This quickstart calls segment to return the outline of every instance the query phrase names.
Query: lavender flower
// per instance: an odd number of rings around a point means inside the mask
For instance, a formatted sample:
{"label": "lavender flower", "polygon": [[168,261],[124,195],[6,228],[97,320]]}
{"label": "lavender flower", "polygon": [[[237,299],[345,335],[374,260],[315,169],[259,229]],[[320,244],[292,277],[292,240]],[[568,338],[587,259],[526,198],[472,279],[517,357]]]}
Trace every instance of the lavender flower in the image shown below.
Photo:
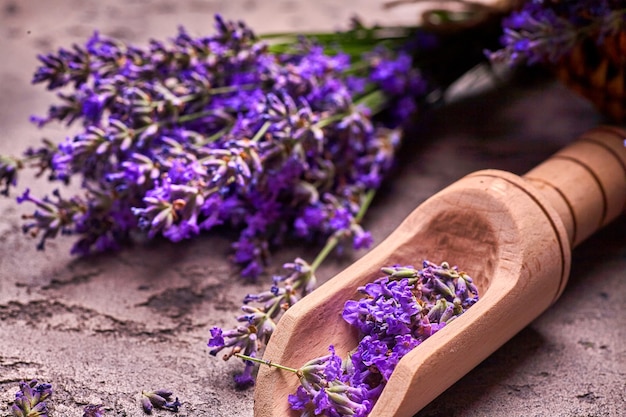
{"label": "lavender flower", "polygon": [[367,391],[363,386],[355,387],[349,385],[343,380],[342,361],[336,354],[333,346],[329,347],[330,354],[320,358],[313,359],[296,371],[301,383],[295,395],[290,395],[288,399],[291,408],[295,410],[306,410],[312,403],[314,415],[326,415],[330,417],[353,416],[366,416],[371,410],[372,403],[367,399]]}
{"label": "lavender flower", "polygon": [[422,309],[412,292],[413,287],[408,279],[394,280],[384,277],[359,289],[369,297],[356,301],[350,300],[346,302],[343,314],[343,319],[360,330],[364,334],[374,335],[384,338],[390,335],[400,335],[411,332],[410,326],[414,318]]}
{"label": "lavender flower", "polygon": [[[53,122],[82,123],[82,131],[57,144],[46,140],[40,149],[29,149],[22,158],[0,159],[0,179],[7,187],[15,185],[17,171],[26,166],[36,167],[51,180],[66,183],[77,179],[84,190],[84,195],[53,199],[32,197],[27,193],[20,199],[38,206],[26,228],[30,234],[40,236],[39,248],[60,233],[79,236],[72,251],[79,254],[115,248],[140,229],[150,237],[162,236],[176,242],[222,225],[228,225],[240,231],[232,259],[242,267],[242,276],[259,276],[269,259],[271,250],[291,235],[322,242],[331,236],[350,236],[356,249],[371,245],[371,236],[354,221],[366,193],[379,187],[383,178],[392,167],[403,124],[432,89],[414,65],[410,55],[396,49],[406,38],[380,38],[376,30],[358,26],[351,32],[333,35],[334,50],[323,36],[289,38],[283,43],[260,40],[244,23],[229,22],[216,15],[214,36],[194,38],[182,29],[169,43],[153,40],[143,49],[95,33],[85,44],[39,56],[40,64],[32,80],[52,90],[64,90],[45,116],[32,118],[39,127]],[[349,52],[359,38],[358,48],[366,54]]]}
{"label": "lavender flower", "polygon": [[[254,358],[261,356],[261,351],[269,340],[282,313],[315,287],[316,280],[313,267],[298,257],[294,262],[285,264],[284,269],[288,273],[284,276],[275,276],[273,285],[270,290],[255,294],[248,294],[244,299],[242,309],[244,313],[236,319],[240,324],[233,329],[227,330],[217,327],[213,327],[210,332],[210,337],[207,345],[211,349],[209,353],[214,356],[226,348],[231,349],[223,355],[223,359],[227,360],[234,356],[243,355]],[[250,360],[244,360],[244,372],[235,376],[235,383],[238,388],[245,388],[254,384],[255,363]],[[254,307],[251,303],[259,305]]]}
{"label": "lavender flower", "polygon": [[0,156],[0,185],[4,182],[4,189],[0,191],[4,195],[8,195],[10,187],[16,185],[17,181],[17,171],[21,168],[22,162],[16,158],[6,157]]}
{"label": "lavender flower", "polygon": [[147,414],[151,414],[154,407],[161,409],[177,412],[181,404],[177,396],[172,402],[172,391],[162,389],[161,390],[151,391],[142,391],[142,396],[141,403],[143,411]]}
{"label": "lavender flower", "polygon": [[84,409],[83,417],[104,417],[104,414],[103,405],[87,405]]}
{"label": "lavender flower", "polygon": [[11,407],[11,412],[14,417],[48,417],[48,412],[46,400],[52,395],[52,388],[50,384],[40,383],[36,380],[32,380],[28,383],[23,381],[19,384],[20,389],[15,395],[15,399],[14,403]]}
{"label": "lavender flower", "polygon": [[533,64],[538,63],[555,63],[564,55],[568,53],[574,45],[584,39],[590,39],[601,44],[605,38],[615,34],[624,27],[624,20],[626,12],[623,2],[612,0],[558,1],[550,0],[530,0],[523,3],[522,9],[512,12],[510,16],[503,20],[503,35],[501,40],[503,48],[494,52],[488,52],[490,59],[496,62],[505,62],[512,66],[521,63]]}
{"label": "lavender flower", "polygon": [[[211,336],[208,343],[208,347],[212,348],[209,353],[214,356],[225,348],[231,348],[230,352],[224,355],[222,359],[227,360],[232,356],[236,354],[244,354],[251,357],[257,357],[260,345],[259,338],[259,329],[253,323],[246,326],[239,325],[234,329],[225,331],[218,327],[213,327],[210,332]],[[245,388],[254,384],[254,380],[253,376],[254,366],[252,362],[244,360],[245,364],[244,372],[235,376],[235,382],[238,388]],[[255,322],[262,321],[267,326],[274,326],[272,320],[267,318],[267,315],[259,311],[257,315],[244,315],[239,317],[238,321],[244,321]],[[261,329],[261,333],[265,330]]]}
{"label": "lavender flower", "polygon": [[24,216],[28,221],[22,226],[24,233],[31,233],[34,237],[41,233],[41,239],[36,248],[42,250],[47,239],[56,237],[59,234],[66,234],[70,233],[69,226],[74,220],[78,216],[85,210],[83,202],[76,197],[69,200],[62,198],[58,188],[52,192],[54,199],[45,196],[42,200],[31,196],[29,188],[17,199],[18,203],[29,202],[35,205],[38,209],[31,215]]}

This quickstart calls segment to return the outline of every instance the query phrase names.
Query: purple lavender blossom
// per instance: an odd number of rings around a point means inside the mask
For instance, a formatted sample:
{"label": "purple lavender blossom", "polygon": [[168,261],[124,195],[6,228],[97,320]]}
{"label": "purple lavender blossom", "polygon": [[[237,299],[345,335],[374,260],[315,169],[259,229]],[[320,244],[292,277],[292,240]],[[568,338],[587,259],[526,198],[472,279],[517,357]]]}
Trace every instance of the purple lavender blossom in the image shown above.
{"label": "purple lavender blossom", "polygon": [[32,380],[28,382],[21,381],[19,385],[20,389],[15,395],[15,399],[14,403],[11,407],[11,412],[14,417],[48,417],[48,412],[46,400],[49,399],[52,394],[52,388],[50,384],[40,383],[36,380]]}
{"label": "purple lavender blossom", "polygon": [[[231,348],[231,350],[223,356],[224,361],[236,354],[243,354],[255,358],[258,356],[259,342],[258,330],[252,323],[247,326],[238,326],[234,329],[225,331],[218,327],[213,327],[210,332],[211,336],[207,344],[211,349],[209,353],[214,356],[225,348]],[[255,367],[251,361],[245,360],[244,362],[245,366],[243,372],[236,375],[234,379],[236,387],[242,389],[254,385],[254,379],[253,374]],[[247,321],[251,323],[255,320],[253,316],[248,316],[244,315],[239,317],[239,322],[245,322]],[[273,327],[271,320],[264,320],[264,322]]]}
{"label": "purple lavender blossom", "polygon": [[147,414],[151,414],[153,409],[154,408],[177,412],[179,411],[179,407],[182,405],[177,396],[172,400],[173,395],[172,391],[165,389],[159,389],[161,390],[149,391],[142,391],[142,396],[141,403],[143,411]]}
{"label": "purple lavender blossom", "polygon": [[608,36],[613,35],[623,28],[626,11],[622,2],[615,0],[589,0],[579,1],[529,0],[524,3],[520,10],[516,10],[503,20],[503,34],[501,41],[503,48],[494,52],[487,53],[491,60],[495,62],[505,62],[511,65],[523,63],[531,64],[540,63],[556,63],[559,59],[570,51],[575,44],[583,39],[591,39],[600,44]]}
{"label": "purple lavender blossom", "polygon": [[342,360],[336,354],[333,346],[329,347],[330,354],[320,358],[313,359],[298,370],[298,374],[301,384],[294,395],[290,395],[288,399],[291,408],[295,410],[305,410],[303,415],[308,415],[306,410],[312,405],[314,415],[326,415],[330,417],[353,416],[366,416],[371,410],[372,403],[368,400],[365,388],[361,386],[356,387],[346,384],[343,379]]}
{"label": "purple lavender blossom", "polygon": [[[228,225],[239,231],[239,239],[233,243],[234,262],[242,266],[242,276],[256,277],[264,270],[272,250],[291,235],[322,242],[334,235],[339,240],[352,240],[354,249],[369,247],[372,237],[355,222],[366,193],[379,187],[384,176],[392,167],[400,140],[400,129],[430,90],[408,54],[382,45],[364,28],[365,37],[351,33],[334,35],[340,46],[343,35],[351,46],[358,37],[367,42],[366,55],[346,52],[305,36],[282,44],[262,42],[245,24],[230,22],[216,15],[214,36],[193,37],[183,29],[169,42],[152,40],[147,48],[139,48],[96,33],[83,45],[39,56],[40,64],[32,83],[43,84],[50,90],[64,89],[46,116],[33,118],[40,127],[52,122],[82,123],[82,131],[56,144],[47,141],[41,148],[28,150],[23,159],[54,181],[68,182],[78,180],[85,194],[60,200],[24,198],[40,210],[27,227],[31,234],[41,236],[40,247],[61,231],[78,237],[73,253],[116,248],[139,229],[151,237],[163,236],[175,242],[191,238],[218,225]],[[15,184],[17,170],[23,166],[22,160],[0,159],[0,178],[7,186]],[[45,202],[45,218],[38,217]]]}
{"label": "purple lavender blossom", "polygon": [[52,192],[53,198],[46,196],[40,199],[31,196],[29,189],[26,189],[22,195],[16,199],[18,203],[29,202],[35,205],[37,209],[32,215],[24,216],[27,221],[22,227],[25,233],[32,233],[33,237],[41,233],[41,239],[37,246],[38,250],[43,250],[46,240],[55,237],[59,234],[71,234],[70,225],[84,210],[84,203],[76,197],[71,199],[64,199],[57,188]]}
{"label": "purple lavender blossom", "polygon": [[[207,345],[210,349],[209,353],[214,356],[223,350],[228,349],[222,359],[227,360],[236,355],[242,354],[252,358],[261,357],[260,351],[270,338],[282,313],[314,288],[316,280],[312,266],[299,258],[292,262],[284,265],[287,275],[274,277],[274,284],[269,291],[265,291],[257,294],[248,294],[244,299],[244,304],[241,308],[244,313],[237,318],[239,325],[232,329],[226,330],[216,326],[210,330],[210,335]],[[235,385],[239,388],[245,388],[254,384],[255,364],[250,360],[244,360],[244,369],[242,373],[235,375]]]}
{"label": "purple lavender blossom", "polygon": [[104,412],[103,405],[87,405],[84,409],[83,417],[104,417]]}

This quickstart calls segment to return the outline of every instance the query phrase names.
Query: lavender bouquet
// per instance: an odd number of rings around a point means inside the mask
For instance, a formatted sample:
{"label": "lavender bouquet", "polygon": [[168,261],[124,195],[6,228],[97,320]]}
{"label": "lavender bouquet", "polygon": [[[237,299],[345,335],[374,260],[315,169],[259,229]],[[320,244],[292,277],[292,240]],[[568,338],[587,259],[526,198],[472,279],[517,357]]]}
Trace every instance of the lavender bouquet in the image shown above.
{"label": "lavender bouquet", "polygon": [[[410,117],[436,103],[443,89],[483,58],[480,37],[428,33],[416,27],[365,27],[355,19],[350,30],[336,33],[255,35],[243,22],[234,22],[215,16],[215,35],[194,38],[183,29],[169,42],[153,40],[145,47],[132,46],[96,33],[84,44],[38,57],[41,63],[32,80],[57,93],[58,102],[50,106],[46,115],[31,118],[40,128],[54,122],[80,126],[62,141],[44,139],[41,146],[28,149],[20,156],[0,156],[0,183],[6,196],[17,181],[19,171],[31,167],[57,185],[79,184],[81,193],[70,195],[56,187],[44,198],[24,190],[16,201],[35,205],[35,211],[25,217],[24,231],[38,239],[38,248],[44,249],[46,241],[63,234],[76,237],[72,251],[78,255],[118,248],[136,235],[161,236],[175,242],[226,226],[239,234],[233,245],[233,261],[242,268],[241,275],[254,278],[264,270],[272,250],[292,238],[315,242],[336,241],[335,247],[348,240],[358,249],[369,246],[372,237],[358,224],[374,194],[392,167]],[[473,48],[463,43],[463,39],[472,39]]]}
{"label": "lavender bouquet", "polygon": [[58,92],[59,103],[51,106],[46,116],[32,118],[40,127],[52,122],[81,123],[80,132],[57,143],[45,139],[41,147],[28,149],[22,157],[1,157],[0,176],[6,195],[23,167],[33,167],[50,180],[64,184],[78,180],[83,193],[67,197],[57,189],[41,199],[25,190],[17,201],[35,204],[36,209],[24,225],[24,231],[39,237],[38,247],[43,249],[47,240],[62,234],[77,236],[72,252],[79,254],[116,248],[134,234],[159,235],[176,242],[223,225],[239,230],[233,257],[246,277],[257,277],[266,263],[271,249],[289,236],[323,240],[332,234],[352,235],[355,247],[366,247],[372,239],[354,221],[369,192],[378,188],[392,164],[401,139],[401,127],[433,89],[414,66],[411,55],[396,48],[411,33],[408,29],[392,35],[357,25],[343,36],[271,37],[271,42],[260,40],[245,24],[226,21],[217,15],[215,36],[194,38],[182,29],[169,43],[152,40],[147,48],[134,47],[96,33],[83,45],[40,56],[41,65],[32,80]]}

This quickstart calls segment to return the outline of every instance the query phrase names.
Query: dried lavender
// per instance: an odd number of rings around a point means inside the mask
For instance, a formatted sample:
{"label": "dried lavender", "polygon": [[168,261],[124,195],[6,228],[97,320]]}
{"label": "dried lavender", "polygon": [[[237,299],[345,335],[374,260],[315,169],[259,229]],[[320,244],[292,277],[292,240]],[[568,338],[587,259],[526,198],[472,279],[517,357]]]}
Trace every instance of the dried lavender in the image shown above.
{"label": "dried lavender", "polygon": [[[367,296],[357,301],[349,300],[344,304],[343,319],[359,330],[362,336],[358,348],[351,354],[352,368],[351,384],[365,383],[377,375],[383,385],[389,378],[399,360],[408,352],[456,318],[478,301],[478,291],[470,276],[445,262],[439,265],[424,260],[422,269],[418,270],[410,266],[383,268],[384,276],[358,290]],[[378,390],[378,386],[374,385],[371,389]]]}
{"label": "dried lavender", "polygon": [[[244,23],[230,22],[216,16],[216,35],[194,38],[183,30],[167,43],[153,40],[143,49],[95,33],[85,44],[38,57],[42,63],[32,80],[58,92],[59,102],[49,108],[48,115],[32,118],[40,127],[52,122],[82,123],[82,131],[59,143],[44,141],[41,147],[27,150],[22,158],[0,158],[0,177],[6,191],[16,183],[17,171],[30,166],[57,183],[79,182],[85,192],[67,197],[55,190],[50,197],[34,197],[27,189],[17,201],[34,204],[36,208],[24,225],[24,231],[39,237],[38,247],[43,249],[47,240],[62,234],[78,236],[72,251],[78,254],[115,248],[139,230],[149,237],[162,236],[175,242],[227,224],[240,232],[234,247],[233,261],[242,266],[244,276],[254,277],[262,272],[272,249],[291,236],[320,241],[350,228],[367,191],[377,188],[394,162],[394,154],[400,143],[400,128],[433,88],[427,84],[407,53],[395,48],[406,40],[408,29],[399,37],[379,36],[379,31],[358,26],[347,34],[320,35],[267,42],[258,38]],[[355,234],[355,247],[366,247],[371,240],[365,231]]]}
{"label": "dried lavender", "polygon": [[494,52],[488,52],[490,59],[495,62],[505,62],[510,65],[544,63],[555,63],[560,58],[569,52],[576,43],[584,39],[591,39],[600,44],[607,36],[611,36],[623,29],[626,16],[626,9],[622,1],[612,0],[559,1],[551,0],[529,0],[524,2],[520,10],[514,11],[502,23],[504,33],[501,40],[503,48]]}
{"label": "dried lavender", "polygon": [[360,331],[360,342],[344,361],[336,355],[334,347],[330,346],[328,355],[311,360],[298,370],[246,355],[237,353],[236,356],[250,363],[257,362],[295,373],[301,382],[297,390],[288,400],[292,410],[302,410],[302,416],[325,415],[332,417],[353,416],[367,416],[402,357],[463,313],[478,301],[478,291],[470,276],[445,262],[439,265],[424,260],[423,268],[419,270],[409,266],[398,266],[381,268],[386,275],[358,289],[365,296],[358,300],[349,300],[344,304],[343,319]]}
{"label": "dried lavender", "polygon": [[151,414],[154,408],[177,412],[181,404],[177,396],[174,400],[172,400],[173,392],[169,390],[160,389],[162,390],[150,391],[142,391],[141,405],[143,410],[146,414]]}
{"label": "dried lavender", "polygon": [[40,383],[36,380],[32,380],[28,383],[23,381],[19,383],[19,390],[15,395],[15,399],[14,403],[11,407],[11,412],[14,417],[48,417],[48,410],[46,400],[49,399],[52,394],[52,385],[45,383]]}
{"label": "dried lavender", "polygon": [[83,417],[104,417],[104,408],[103,410],[104,405],[87,405],[84,409]]}

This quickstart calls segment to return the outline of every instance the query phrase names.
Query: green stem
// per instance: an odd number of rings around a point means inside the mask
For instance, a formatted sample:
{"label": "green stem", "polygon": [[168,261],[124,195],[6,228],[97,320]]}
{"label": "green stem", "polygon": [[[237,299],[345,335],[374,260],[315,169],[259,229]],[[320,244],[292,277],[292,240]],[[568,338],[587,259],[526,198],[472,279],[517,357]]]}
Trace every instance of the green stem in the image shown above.
{"label": "green stem", "polygon": [[374,198],[376,193],[376,189],[371,189],[365,194],[364,199],[360,208],[359,211],[355,217],[355,221],[356,223],[360,223],[370,206]]}
{"label": "green stem", "polygon": [[373,115],[377,114],[383,110],[387,102],[387,98],[384,93],[380,90],[375,90],[362,97],[355,101],[355,104],[364,106],[368,107],[371,111]]}
{"label": "green stem", "polygon": [[203,111],[180,116],[178,117],[176,121],[178,123],[184,123],[186,122],[195,120],[205,116],[215,115],[220,114],[220,115],[224,114],[222,112],[210,111]]}
{"label": "green stem", "polygon": [[336,114],[327,118],[325,118],[319,121],[312,126],[320,129],[325,127],[337,121],[341,120],[347,116],[349,114],[345,113],[339,113],[341,114]]}
{"label": "green stem", "polygon": [[202,142],[198,145],[202,146],[215,141],[228,132],[232,126],[232,124],[228,124],[217,132],[208,137]]}
{"label": "green stem", "polygon": [[251,139],[253,143],[254,142],[258,142],[267,131],[271,125],[271,123],[269,122],[265,122],[260,129],[256,132],[255,136]]}
{"label": "green stem", "polygon": [[266,313],[265,311],[266,318],[265,320],[275,321],[272,318],[272,316],[280,306],[282,304],[278,301],[280,300],[275,300],[268,311]]}
{"label": "green stem", "polygon": [[343,31],[331,32],[308,32],[296,34],[282,33],[269,33],[258,36],[262,40],[272,41],[269,48],[275,48],[283,50],[296,42],[301,37],[312,40],[324,46],[333,45],[341,49],[358,46],[371,51],[371,46],[377,44],[384,42],[393,42],[397,41],[402,42],[412,33],[417,29],[417,27],[399,26],[377,27],[370,27],[360,26],[356,28]]}
{"label": "green stem", "polygon": [[311,265],[311,274],[314,274],[317,268],[321,265],[331,252],[335,249],[339,242],[338,236],[334,234],[327,241],[325,245],[315,258]]}
{"label": "green stem", "polygon": [[[371,110],[372,116],[377,114],[384,109],[387,99],[384,93],[380,90],[374,90],[354,102],[355,105],[363,105]],[[335,122],[343,119],[351,113],[340,113],[323,119],[314,124],[313,127],[319,128],[323,128]]]}
{"label": "green stem", "polygon": [[273,363],[269,360],[265,360],[238,353],[236,353],[233,355],[241,359],[246,360],[276,368],[291,372],[298,375],[300,371],[297,369],[278,364]]}
{"label": "green stem", "polygon": [[[327,241],[323,248],[318,254],[314,260],[311,265],[311,274],[314,274],[316,270],[325,260],[328,256],[336,247],[340,240],[338,235],[332,235]],[[355,223],[360,223],[371,204],[376,193],[376,189],[370,189],[365,195],[361,206],[359,210],[354,219]]]}

